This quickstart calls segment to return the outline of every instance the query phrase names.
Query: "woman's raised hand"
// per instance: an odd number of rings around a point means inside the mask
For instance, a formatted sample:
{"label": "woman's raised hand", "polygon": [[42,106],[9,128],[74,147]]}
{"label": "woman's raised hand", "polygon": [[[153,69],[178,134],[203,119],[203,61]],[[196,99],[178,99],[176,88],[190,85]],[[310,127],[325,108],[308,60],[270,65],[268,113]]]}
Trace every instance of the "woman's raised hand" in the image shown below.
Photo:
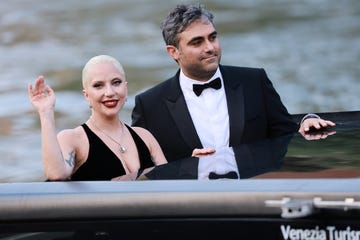
{"label": "woman's raised hand", "polygon": [[45,112],[49,110],[53,110],[55,106],[55,94],[53,90],[47,85],[45,85],[45,79],[43,76],[39,76],[36,81],[34,85],[30,84],[29,84],[28,88],[28,92],[29,98],[31,103],[38,112]]}

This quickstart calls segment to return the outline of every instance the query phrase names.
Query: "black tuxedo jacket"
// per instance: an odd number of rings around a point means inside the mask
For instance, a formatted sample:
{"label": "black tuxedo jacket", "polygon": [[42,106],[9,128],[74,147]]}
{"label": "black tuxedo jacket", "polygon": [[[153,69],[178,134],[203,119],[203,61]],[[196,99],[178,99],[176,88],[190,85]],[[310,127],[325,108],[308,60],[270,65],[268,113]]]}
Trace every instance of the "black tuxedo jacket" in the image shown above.
{"label": "black tuxedo jacket", "polygon": [[[298,127],[285,107],[282,103],[280,97],[274,88],[263,69],[226,66],[220,65],[220,70],[223,77],[224,85],[228,107],[230,134],[230,146],[236,146],[243,143],[251,143],[260,140],[292,133],[297,130]],[[132,113],[132,125],[146,128],[153,134],[158,141],[168,161],[190,157],[194,148],[203,148],[196,131],[186,104],[179,82],[179,70],[175,76],[136,96],[135,101],[135,106]]]}

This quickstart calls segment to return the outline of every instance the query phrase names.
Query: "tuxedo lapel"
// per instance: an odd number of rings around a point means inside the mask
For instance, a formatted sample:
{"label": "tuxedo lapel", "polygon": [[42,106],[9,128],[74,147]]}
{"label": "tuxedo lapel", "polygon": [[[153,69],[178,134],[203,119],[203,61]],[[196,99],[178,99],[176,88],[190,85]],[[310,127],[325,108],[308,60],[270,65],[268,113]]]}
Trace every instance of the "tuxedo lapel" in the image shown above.
{"label": "tuxedo lapel", "polygon": [[227,71],[226,67],[220,66],[220,70],[222,74],[223,78],[227,102],[229,118],[229,127],[230,137],[229,142],[230,146],[235,146],[240,144],[243,132],[245,119],[244,112],[244,98],[243,87],[241,83],[240,79],[236,79],[236,75],[233,70],[231,71]]}
{"label": "tuxedo lapel", "polygon": [[[244,127],[245,116],[244,115],[244,96],[242,84],[240,79],[234,79],[239,78],[236,73],[233,72],[233,68],[231,71],[227,71],[227,68],[220,66],[221,71],[224,83],[224,87],[226,95],[229,117],[230,137],[229,142],[230,146],[234,146],[240,144]],[[178,78],[179,76],[179,71],[171,80],[171,86],[169,89],[167,96],[164,100],[170,114],[184,141],[185,141],[191,149],[194,146],[203,147],[197,133],[189,112],[182,92],[180,86]]]}
{"label": "tuxedo lapel", "polygon": [[[178,128],[182,138],[188,145],[192,150],[196,146],[200,148],[202,145],[197,133],[189,112],[185,101],[184,96],[181,90],[178,78],[179,74],[178,74],[171,79],[171,86],[168,92],[167,96],[164,100],[170,114],[175,125],[174,127]],[[175,136],[168,136],[171,137],[177,137]]]}

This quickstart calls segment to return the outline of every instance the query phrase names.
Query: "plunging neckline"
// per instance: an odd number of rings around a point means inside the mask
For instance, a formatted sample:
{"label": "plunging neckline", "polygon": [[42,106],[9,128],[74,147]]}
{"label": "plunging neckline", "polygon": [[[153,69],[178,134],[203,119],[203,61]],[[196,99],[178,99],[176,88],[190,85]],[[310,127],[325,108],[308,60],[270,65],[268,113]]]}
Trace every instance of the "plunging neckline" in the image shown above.
{"label": "plunging neckline", "polygon": [[[104,146],[118,159],[122,166],[125,173],[126,174],[130,173],[130,169],[128,168],[126,163],[125,160],[123,160],[119,157],[118,156],[102,139],[87,125],[89,124],[86,124],[89,129],[96,137],[102,144]],[[124,127],[125,125],[128,130],[128,127],[125,123],[124,125]],[[90,148],[90,145],[89,143],[89,147]],[[128,171],[128,172],[126,171],[127,169]],[[89,151],[91,150],[89,149]]]}

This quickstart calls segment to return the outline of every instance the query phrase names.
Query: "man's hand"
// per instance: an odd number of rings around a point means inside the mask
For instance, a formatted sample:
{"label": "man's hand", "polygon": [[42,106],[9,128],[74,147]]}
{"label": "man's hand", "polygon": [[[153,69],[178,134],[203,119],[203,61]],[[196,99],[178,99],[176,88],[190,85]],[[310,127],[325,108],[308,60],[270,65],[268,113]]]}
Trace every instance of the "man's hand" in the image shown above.
{"label": "man's hand", "polygon": [[[336,131],[330,130],[326,130],[327,127],[332,127],[336,125],[333,121],[326,120],[319,118],[308,118],[303,121],[298,132],[306,139],[309,140],[313,140],[324,139],[328,136],[332,135],[336,133]],[[312,132],[311,130],[316,130]]]}

